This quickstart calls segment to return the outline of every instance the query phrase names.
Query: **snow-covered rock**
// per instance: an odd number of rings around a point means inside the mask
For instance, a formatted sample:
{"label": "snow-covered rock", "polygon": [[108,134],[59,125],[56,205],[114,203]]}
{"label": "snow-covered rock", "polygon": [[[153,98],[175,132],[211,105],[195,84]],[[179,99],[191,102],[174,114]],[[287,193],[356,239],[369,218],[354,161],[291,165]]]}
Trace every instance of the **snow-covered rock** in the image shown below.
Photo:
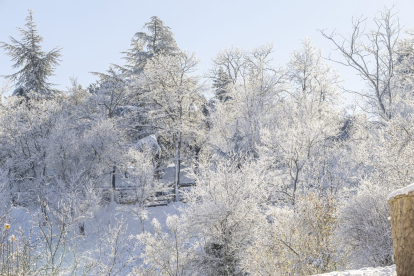
{"label": "snow-covered rock", "polygon": [[385,267],[369,268],[363,268],[356,270],[351,270],[336,272],[332,272],[323,274],[313,275],[315,276],[319,276],[317,275],[324,276],[397,276],[396,271],[396,267],[397,266],[394,265]]}
{"label": "snow-covered rock", "polygon": [[137,149],[142,151],[146,150],[150,150],[150,151],[153,155],[158,154],[161,150],[161,148],[157,141],[157,139],[155,135],[149,135],[137,141],[135,145]]}

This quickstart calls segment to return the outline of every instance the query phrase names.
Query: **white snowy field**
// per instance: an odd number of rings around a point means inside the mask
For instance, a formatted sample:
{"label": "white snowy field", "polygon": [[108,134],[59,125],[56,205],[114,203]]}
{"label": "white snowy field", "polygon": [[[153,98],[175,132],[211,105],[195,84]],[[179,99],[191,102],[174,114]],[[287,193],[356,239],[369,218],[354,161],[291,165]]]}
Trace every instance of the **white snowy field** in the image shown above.
{"label": "white snowy field", "polygon": [[[101,209],[90,218],[84,220],[85,234],[81,236],[75,234],[70,230],[67,235],[67,242],[66,246],[70,247],[77,258],[81,258],[81,263],[86,263],[93,261],[107,263],[113,260],[115,269],[119,272],[117,275],[127,275],[133,267],[141,264],[139,257],[142,252],[140,246],[137,246],[135,235],[142,233],[143,228],[140,221],[137,216],[132,213],[134,205],[124,205],[112,204]],[[19,207],[13,207],[10,211],[10,215],[8,221],[10,225],[10,234],[17,234],[16,230],[21,229],[29,236],[29,229],[34,229],[35,236],[34,240],[39,236],[38,227],[34,226],[33,222],[33,218],[28,212],[34,213],[38,210],[30,210]],[[163,231],[168,232],[165,222],[167,215],[177,215],[180,213],[179,208],[184,205],[181,203],[171,203],[166,206],[162,206],[154,208],[148,208],[148,216],[144,223],[145,231],[153,232],[151,221],[156,218],[159,221]],[[62,268],[69,267],[74,263],[72,254],[66,253],[63,257]],[[119,247],[112,243],[117,228],[122,221],[122,230],[118,238],[120,243]],[[113,256],[114,252],[110,249],[115,246],[118,256]],[[76,226],[71,229],[77,229]],[[61,251],[59,248],[59,255]]]}
{"label": "white snowy field", "polygon": [[313,275],[315,276],[319,276],[317,275],[324,276],[396,276],[396,267],[397,266],[394,265],[386,267],[368,268],[363,268],[356,270],[350,270],[338,272],[332,272],[323,274]]}
{"label": "white snowy field", "polygon": [[[122,273],[129,273],[133,267],[138,265],[142,262],[137,258],[141,253],[140,248],[136,248],[135,240],[127,238],[142,233],[142,226],[140,221],[131,212],[131,206],[111,204],[97,213],[91,218],[85,221],[86,232],[84,236],[74,244],[72,244],[81,255],[97,259],[102,259],[102,253],[107,256],[111,254],[108,250],[102,243],[106,242],[105,238],[109,233],[111,228],[114,228],[118,222],[124,221],[124,230],[120,238],[125,242],[119,249],[119,260],[116,261],[122,263],[127,259],[134,256],[133,261],[129,263],[122,269]],[[329,273],[314,275],[315,276],[397,276],[395,264],[391,266],[371,268],[369,267],[352,270],[331,272]],[[152,231],[151,220],[155,218],[159,220],[164,231],[169,232],[164,222],[167,214],[172,215],[180,213],[179,208],[184,206],[182,203],[170,203],[169,205],[153,208],[148,208],[148,217],[145,223],[145,231]],[[12,209],[10,218],[10,222],[13,227],[19,226],[25,229],[29,229],[31,225],[31,218],[28,214],[26,209],[17,207]],[[70,257],[64,261],[68,264],[72,262],[70,256],[66,257]]]}

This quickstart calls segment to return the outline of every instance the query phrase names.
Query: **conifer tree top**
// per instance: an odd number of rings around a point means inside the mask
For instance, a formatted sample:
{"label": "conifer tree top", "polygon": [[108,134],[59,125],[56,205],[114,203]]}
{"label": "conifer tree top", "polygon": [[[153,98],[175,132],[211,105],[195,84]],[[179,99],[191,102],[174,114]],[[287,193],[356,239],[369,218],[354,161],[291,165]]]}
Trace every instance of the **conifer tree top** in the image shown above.
{"label": "conifer tree top", "polygon": [[60,55],[61,48],[57,47],[48,52],[43,52],[40,45],[44,38],[38,34],[36,23],[33,20],[33,12],[29,9],[29,14],[26,19],[25,29],[19,27],[18,29],[21,40],[10,37],[11,43],[0,42],[0,47],[3,48],[6,53],[14,63],[13,68],[19,68],[20,70],[13,74],[4,76],[14,82],[16,88],[12,95],[26,96],[31,92],[35,92],[47,96],[49,96],[55,92],[52,88],[53,84],[48,82],[48,78],[53,75],[53,73],[57,65],[59,65],[61,54]]}
{"label": "conifer tree top", "polygon": [[124,69],[132,73],[137,73],[141,72],[147,60],[157,54],[168,55],[173,55],[180,51],[179,50],[170,27],[166,26],[162,20],[156,16],[154,16],[143,26],[144,32],[137,32],[131,40],[131,44],[132,48],[125,52],[122,52],[126,55],[124,59],[128,62]]}

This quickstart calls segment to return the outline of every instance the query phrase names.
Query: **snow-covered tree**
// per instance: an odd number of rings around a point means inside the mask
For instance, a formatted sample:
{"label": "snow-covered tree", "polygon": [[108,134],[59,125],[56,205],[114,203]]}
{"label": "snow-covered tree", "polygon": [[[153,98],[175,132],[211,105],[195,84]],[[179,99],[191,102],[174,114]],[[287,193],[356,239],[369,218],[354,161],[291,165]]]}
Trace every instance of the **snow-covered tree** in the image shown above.
{"label": "snow-covered tree", "polygon": [[135,267],[131,275],[137,276],[150,275],[172,275],[177,276],[196,275],[193,264],[193,259],[196,252],[196,243],[191,241],[190,237],[187,234],[187,230],[184,225],[182,225],[179,217],[175,215],[166,217],[166,223],[169,233],[163,231],[159,221],[155,219],[152,221],[153,233],[148,232],[137,235],[137,247],[144,246],[144,250],[140,257],[143,259],[143,264],[139,267]]}
{"label": "snow-covered tree", "polygon": [[340,254],[336,232],[338,226],[337,219],[335,199],[329,196],[324,197],[320,197],[314,194],[308,194],[297,199],[296,208],[291,208],[287,206],[269,206],[266,210],[267,219],[266,223],[261,224],[257,234],[260,237],[248,245],[246,256],[242,261],[243,268],[251,275],[311,275],[335,270],[343,264]]}
{"label": "snow-covered tree", "polygon": [[241,80],[243,77],[244,72],[246,67],[245,52],[244,50],[236,47],[232,47],[229,49],[225,49],[217,54],[217,56],[212,60],[213,64],[213,67],[209,73],[210,78],[214,80],[221,75],[220,72],[221,71],[226,74],[226,78],[230,79],[233,84],[234,84]]}
{"label": "snow-covered tree", "polygon": [[90,89],[93,95],[95,95],[97,104],[103,107],[107,116],[111,118],[120,113],[120,109],[124,106],[128,104],[130,96],[130,91],[129,87],[128,82],[121,74],[117,72],[111,67],[106,74],[102,73],[93,72],[93,74],[99,76],[100,79],[95,87]]}
{"label": "snow-covered tree", "polygon": [[27,97],[31,90],[40,94],[40,95],[48,97],[52,95],[57,91],[52,88],[52,84],[48,82],[48,78],[53,75],[55,68],[59,63],[60,54],[61,48],[55,48],[48,52],[43,52],[40,45],[44,38],[38,34],[37,27],[33,19],[33,12],[29,9],[29,14],[26,20],[26,29],[18,28],[21,37],[21,41],[10,36],[11,44],[3,42],[0,45],[12,59],[14,63],[13,68],[21,68],[19,71],[5,77],[15,82],[16,89],[14,90],[13,95],[23,96]]}
{"label": "snow-covered tree", "polygon": [[338,230],[338,241],[343,249],[343,257],[347,258],[350,266],[384,266],[393,264],[393,250],[390,223],[388,219],[389,215],[389,207],[386,198],[390,192],[389,188],[383,188],[380,183],[370,183],[369,180],[362,183],[356,192],[343,193],[345,197],[339,210],[339,218],[340,227]]}
{"label": "snow-covered tree", "polygon": [[256,147],[259,143],[259,126],[265,123],[267,115],[271,114],[270,107],[274,105],[278,100],[283,73],[281,70],[273,68],[271,61],[271,55],[273,51],[272,45],[265,45],[249,51],[244,51],[236,48],[219,53],[214,63],[219,65],[216,78],[212,80],[216,82],[220,81],[217,77],[221,74],[226,76],[226,96],[227,100],[217,102],[211,110],[210,119],[212,126],[210,133],[211,140],[209,141],[214,151],[221,155],[230,153],[232,151],[241,151],[253,154],[257,154]]}
{"label": "snow-covered tree", "polygon": [[289,87],[286,91],[292,99],[297,102],[304,101],[309,101],[309,108],[316,108],[325,103],[332,105],[338,105],[340,88],[339,85],[341,80],[333,68],[324,61],[321,50],[314,46],[311,40],[306,37],[302,42],[302,49],[293,51],[291,58],[287,65],[287,71],[286,75],[289,82]]}
{"label": "snow-covered tree", "polygon": [[395,68],[398,57],[397,52],[398,43],[401,30],[398,16],[394,13],[392,9],[384,8],[373,21],[373,29],[365,29],[365,19],[361,17],[355,20],[352,25],[352,31],[349,37],[344,37],[339,35],[334,32],[328,33],[325,31],[321,31],[322,35],[331,41],[344,59],[335,61],[348,67],[353,68],[370,89],[366,92],[353,91],[365,100],[366,106],[360,106],[365,110],[386,120],[390,119],[393,115],[394,106],[397,102],[398,92],[395,88]]}
{"label": "snow-covered tree", "polygon": [[175,196],[175,200],[178,200],[178,187],[180,183],[180,174],[183,150],[185,146],[184,142],[189,139],[193,139],[197,134],[197,130],[202,127],[201,120],[203,99],[197,82],[197,78],[193,74],[197,61],[194,55],[183,53],[173,56],[157,55],[148,61],[144,69],[144,72],[141,78],[141,86],[144,91],[146,103],[152,107],[149,111],[149,116],[151,124],[156,130],[158,135],[162,137],[166,143],[170,145],[175,165],[175,178],[174,182]]}
{"label": "snow-covered tree", "polygon": [[[390,224],[388,220],[389,208],[387,201],[387,195],[392,191],[407,185],[414,181],[412,156],[413,152],[413,114],[409,112],[395,113],[393,117],[387,121],[381,123],[360,118],[354,122],[355,130],[352,136],[353,142],[348,145],[352,150],[352,169],[355,173],[357,186],[352,186],[340,193],[341,202],[340,211],[340,224],[339,233],[350,258],[350,263],[357,265],[368,265],[372,266],[387,265],[392,264],[392,244]],[[412,111],[412,102],[405,103]]]}
{"label": "snow-covered tree", "polygon": [[178,46],[177,46],[171,30],[161,19],[156,16],[152,16],[150,21],[144,25],[145,32],[137,32],[134,36],[131,42],[132,48],[125,52],[125,59],[127,63],[124,69],[133,74],[141,73],[147,61],[156,55],[173,55],[179,52]]}
{"label": "snow-covered tree", "polygon": [[131,148],[128,150],[123,170],[125,170],[125,177],[123,177],[123,182],[133,188],[134,198],[135,203],[127,209],[133,214],[134,214],[141,224],[142,232],[145,232],[144,223],[147,218],[148,220],[148,212],[146,206],[148,204],[154,199],[157,192],[161,192],[165,188],[156,180],[155,163],[154,157],[148,147],[144,147],[142,150]]}
{"label": "snow-covered tree", "polygon": [[4,96],[6,96],[5,94],[9,93],[11,89],[10,80],[6,80],[8,79],[4,80],[2,86],[0,88],[0,105],[2,104],[2,100]]}
{"label": "snow-covered tree", "polygon": [[15,193],[23,192],[32,196],[35,203],[38,196],[49,202],[58,202],[60,198],[72,199],[75,206],[77,202],[85,206],[79,212],[86,212],[86,207],[97,206],[89,202],[83,204],[89,196],[92,200],[98,186],[109,182],[109,170],[114,163],[120,162],[124,143],[123,135],[116,127],[113,121],[95,117],[93,123],[89,117],[84,117],[84,101],[74,106],[71,98],[59,97],[52,99],[39,101],[31,98],[24,104],[20,104],[20,97],[9,97],[0,110],[0,120],[1,128],[0,137],[2,141],[1,154],[3,162],[1,164],[3,170],[7,172],[10,192]]}
{"label": "snow-covered tree", "polygon": [[329,186],[328,182],[329,167],[334,165],[334,159],[328,160],[334,156],[337,142],[335,137],[339,134],[341,124],[340,115],[333,104],[338,98],[337,75],[323,62],[320,52],[308,40],[304,40],[302,50],[293,52],[292,56],[287,68],[286,98],[273,107],[271,113],[276,115],[271,117],[266,125],[262,125],[260,136],[261,141],[260,154],[262,160],[267,160],[271,173],[275,175],[275,191],[278,191],[280,198],[288,198],[294,203],[298,189],[302,193],[311,189],[325,190]]}
{"label": "snow-covered tree", "polygon": [[231,79],[229,77],[222,67],[219,67],[218,71],[217,72],[215,77],[214,75],[213,84],[214,92],[215,98],[216,98],[220,101],[226,101],[231,97],[227,95],[229,87],[228,87],[230,83],[232,83]]}
{"label": "snow-covered tree", "polygon": [[32,182],[31,188],[38,188],[47,183],[47,167],[45,160],[47,153],[45,141],[50,137],[50,133],[57,119],[55,115],[61,111],[60,106],[56,104],[57,100],[41,101],[30,100],[24,105],[20,105],[21,100],[17,97],[11,97],[5,102],[1,111],[2,115],[0,116],[2,129],[1,133],[2,145],[2,156],[4,156],[3,168],[8,172],[9,182],[17,186],[11,185],[19,191],[22,188],[17,188],[27,182]]}
{"label": "snow-covered tree", "polygon": [[245,257],[246,249],[257,237],[258,230],[266,220],[262,209],[267,197],[264,187],[266,182],[266,176],[260,166],[245,156],[238,155],[230,159],[223,159],[214,164],[206,163],[200,166],[200,171],[196,178],[197,185],[186,195],[189,205],[183,209],[183,221],[190,236],[196,237],[199,242],[200,251],[196,259],[199,275],[238,275],[242,272],[241,262]]}

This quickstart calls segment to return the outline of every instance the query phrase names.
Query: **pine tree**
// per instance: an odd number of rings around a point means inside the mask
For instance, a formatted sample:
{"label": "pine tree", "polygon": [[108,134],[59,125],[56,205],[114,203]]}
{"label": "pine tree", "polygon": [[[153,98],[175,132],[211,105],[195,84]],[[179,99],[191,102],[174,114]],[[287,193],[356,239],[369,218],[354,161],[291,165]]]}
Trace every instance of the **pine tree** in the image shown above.
{"label": "pine tree", "polygon": [[129,98],[128,97],[129,89],[127,80],[111,66],[107,72],[108,73],[90,72],[94,75],[99,76],[100,80],[97,82],[95,87],[90,86],[90,90],[96,97],[98,104],[106,110],[108,118],[112,118],[117,112],[121,111],[120,108],[128,103]]}
{"label": "pine tree", "polygon": [[162,20],[156,16],[152,16],[150,21],[144,25],[144,29],[148,32],[137,32],[131,42],[132,48],[125,52],[123,52],[126,56],[123,58],[128,62],[124,69],[125,69],[131,73],[140,73],[145,65],[147,60],[157,54],[172,55],[176,54],[179,50],[170,27],[166,26]]}
{"label": "pine tree", "polygon": [[228,94],[228,85],[233,82],[232,81],[228,74],[224,71],[222,67],[219,67],[219,69],[216,76],[213,80],[213,85],[215,96],[216,98],[222,102],[226,102],[228,100],[232,98]]}
{"label": "pine tree", "polygon": [[33,91],[43,96],[50,96],[56,92],[54,89],[52,89],[53,84],[48,83],[48,78],[53,75],[56,66],[59,65],[60,60],[59,60],[61,48],[57,47],[46,53],[47,52],[42,51],[40,44],[43,40],[43,37],[38,34],[37,26],[33,20],[33,12],[29,9],[29,14],[26,19],[26,29],[18,28],[21,37],[21,41],[10,36],[11,44],[0,41],[0,46],[4,49],[11,58],[14,63],[13,68],[23,68],[15,73],[4,77],[14,82],[16,88],[12,95],[28,97],[29,92]]}

